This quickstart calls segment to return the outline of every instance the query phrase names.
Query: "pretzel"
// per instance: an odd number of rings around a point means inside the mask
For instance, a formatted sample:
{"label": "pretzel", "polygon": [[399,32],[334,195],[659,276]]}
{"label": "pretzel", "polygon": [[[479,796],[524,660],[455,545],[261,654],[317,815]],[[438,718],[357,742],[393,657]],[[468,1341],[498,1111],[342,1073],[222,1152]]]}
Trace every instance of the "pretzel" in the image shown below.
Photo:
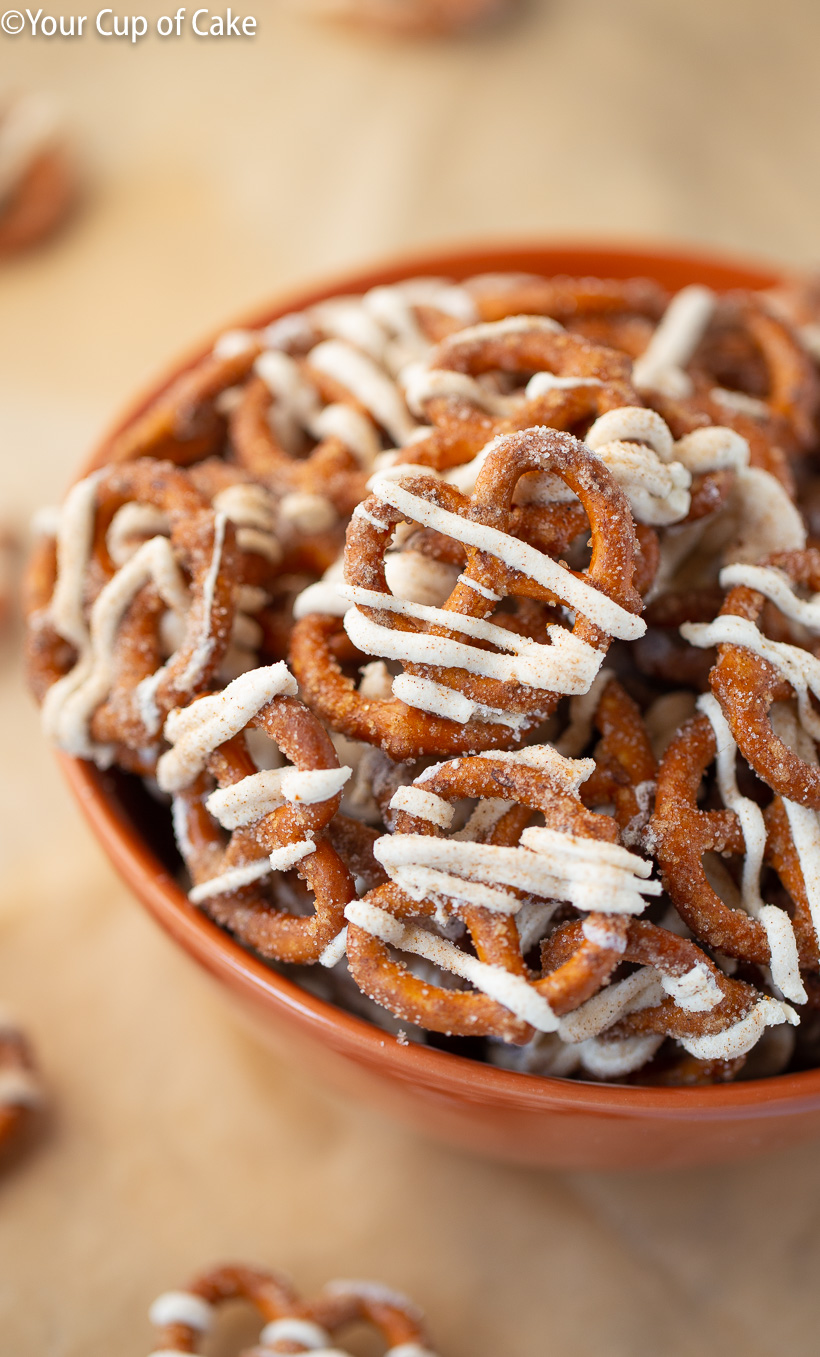
{"label": "pretzel", "polygon": [[408,1298],[378,1283],[363,1281],[339,1281],[328,1283],[312,1301],[303,1301],[286,1276],[243,1264],[226,1264],[195,1277],[184,1290],[164,1293],[150,1306],[149,1319],[159,1331],[159,1346],[150,1357],[168,1357],[174,1353],[199,1353],[206,1335],[215,1327],[221,1305],[241,1299],[255,1308],[264,1324],[256,1346],[244,1352],[244,1357],[263,1357],[267,1354],[321,1351],[327,1357],[346,1357],[345,1351],[335,1346],[336,1338],[349,1326],[362,1323],[386,1345],[385,1357],[434,1357],[422,1314]]}
{"label": "pretzel", "polygon": [[[618,846],[614,822],[586,811],[578,798],[578,784],[590,772],[593,763],[565,760],[547,745],[437,764],[395,795],[393,804],[398,810],[395,833],[376,842],[373,852],[393,880],[347,908],[347,956],[353,977],[363,992],[398,1016],[432,1030],[463,1035],[491,1034],[519,1043],[529,1040],[534,1030],[556,1031],[562,1015],[579,1006],[605,983],[620,960],[620,914],[640,912],[658,884],[648,881],[649,865]],[[560,899],[591,912],[591,930],[558,972],[535,982],[524,960],[532,928],[543,929]],[[454,990],[422,980],[388,955],[388,946],[422,957],[470,982],[475,988]],[[475,958],[413,921],[441,915],[441,905],[466,925],[476,952]],[[443,837],[452,819],[451,801],[466,797],[480,797],[480,804],[459,840]],[[547,817],[547,828],[525,827],[536,809]]]}
{"label": "pretzel", "polygon": [[667,291],[653,280],[644,278],[612,279],[558,275],[547,278],[532,274],[498,273],[477,275],[467,281],[466,287],[475,300],[482,321],[495,321],[511,315],[545,315],[567,326],[581,320],[618,317],[628,314],[657,322],[661,318],[668,303]]}
{"label": "pretzel", "polygon": [[[240,465],[258,480],[275,490],[282,502],[280,508],[302,531],[320,533],[333,527],[338,518],[347,517],[366,492],[366,472],[379,445],[376,433],[362,411],[341,403],[325,406],[314,419],[314,427],[328,427],[319,422],[320,415],[335,410],[348,438],[333,434],[322,438],[307,457],[297,458],[284,447],[273,431],[269,418],[274,398],[269,387],[260,376],[247,383],[230,419],[230,437],[233,453]],[[296,364],[285,354],[276,354],[278,363]]]}
{"label": "pretzel", "polygon": [[237,341],[230,335],[222,338],[211,352],[172,382],[144,413],[131,422],[115,440],[108,454],[111,462],[126,462],[145,457],[153,457],[186,466],[218,453],[224,445],[227,429],[226,415],[219,409],[219,397],[247,378],[261,347],[259,340],[243,336]]}
{"label": "pretzel", "polygon": [[[165,736],[171,746],[156,765],[159,788],[174,796],[174,822],[178,845],[195,883],[188,898],[268,958],[304,963],[318,961],[343,926],[343,907],[354,893],[353,882],[338,853],[321,833],[335,814],[349,769],[341,769],[329,738],[311,711],[295,698],[296,686],[284,663],[244,673],[220,692],[172,712],[165,724]],[[257,886],[273,872],[283,872],[295,867],[315,896],[315,912],[310,918],[272,911]],[[249,752],[244,732],[262,729],[294,766],[259,770]],[[207,770],[218,783],[215,791],[204,776]],[[226,844],[219,826],[232,833]]]}
{"label": "pretzel", "polygon": [[592,723],[602,737],[594,749],[595,767],[579,791],[585,806],[592,808],[611,806],[625,846],[631,847],[639,842],[642,829],[647,822],[655,785],[657,767],[646,727],[637,704],[614,677],[609,677],[596,704]]}
{"label": "pretzel", "polygon": [[818,382],[811,361],[792,326],[772,312],[760,296],[747,293],[722,298],[712,327],[694,365],[696,374],[700,365],[707,376],[718,375],[717,398],[725,405],[727,401],[726,385],[739,388],[740,393],[750,386],[753,398],[761,399],[772,412],[787,422],[799,449],[811,448],[816,440],[814,422],[818,401]]}
{"label": "pretzel", "polygon": [[[497,726],[506,727],[506,738],[515,740],[531,721],[550,713],[566,689],[587,687],[609,642],[605,627],[619,635],[639,634],[639,596],[631,583],[635,548],[631,518],[621,493],[604,468],[571,435],[537,429],[499,439],[488,452],[470,500],[455,487],[427,478],[376,481],[373,495],[352,516],[345,557],[346,593],[355,605],[343,619],[348,636],[361,651],[401,660],[407,672],[393,684],[394,700],[364,701],[328,657],[327,639],[335,628],[308,616],[294,630],[291,662],[309,703],[336,728],[357,739],[374,738],[395,759],[491,746],[501,738]],[[591,522],[593,549],[588,573],[580,574],[563,569],[548,557],[511,537],[507,531],[512,495],[523,471],[552,469],[578,494]],[[441,610],[396,599],[387,590],[383,554],[398,523],[409,520],[437,528],[463,541],[468,549],[466,570]],[[588,608],[589,617],[578,611],[571,636],[552,625],[549,646],[523,638],[486,621],[505,592]],[[514,659],[482,650],[457,639],[464,634],[513,652]],[[403,729],[405,700],[447,724],[410,717]],[[567,673],[567,663],[583,665],[583,677]],[[557,646],[567,648],[559,673]],[[458,667],[443,667],[438,656]]]}
{"label": "pretzel", "polygon": [[[410,411],[432,422],[433,434],[404,448],[396,460],[422,462],[441,470],[473,458],[493,436],[541,425],[570,430],[591,417],[638,400],[629,380],[629,362],[622,354],[592,344],[563,330],[555,321],[541,316],[520,315],[463,329],[443,340],[424,360],[403,370],[402,378]],[[525,389],[508,394],[491,386],[490,378],[506,374],[517,380],[522,372],[532,374]]]}
{"label": "pretzel", "polygon": [[[137,751],[154,745],[169,710],[207,687],[227,650],[234,616],[237,563],[234,527],[224,514],[213,513],[182,471],[169,464],[144,460],[123,466],[113,465],[75,485],[64,506],[57,542],[55,587],[48,605],[30,620],[28,659],[30,682],[43,702],[44,727],[67,752],[107,765],[121,746]],[[118,570],[112,562],[103,535],[120,507],[133,502],[167,516],[171,535],[150,537]],[[168,660],[162,664],[160,618],[169,608],[182,625],[182,639]],[[85,598],[89,587],[97,593],[87,616]],[[181,566],[191,578],[190,590]]]}
{"label": "pretzel", "polygon": [[[745,1055],[759,1039],[768,1025],[797,1022],[797,1016],[788,1005],[764,995],[748,984],[725,976],[698,945],[647,921],[629,918],[625,926],[621,960],[654,970],[660,982],[655,993],[645,989],[640,1007],[623,1013],[598,1036],[598,1042],[622,1043],[645,1036],[675,1038],[689,1054],[700,1059],[730,1061]],[[583,939],[583,924],[569,923],[560,926],[542,946],[542,963],[547,973],[562,965]],[[622,1062],[624,1051],[612,1051]],[[646,1059],[643,1044],[637,1048]],[[607,1055],[598,1046],[598,1057]]]}
{"label": "pretzel", "polygon": [[[813,549],[770,556],[762,565],[735,564],[721,571],[721,584],[730,589],[720,613],[713,623],[685,623],[680,631],[695,647],[718,645],[718,661],[710,676],[711,689],[717,696],[739,748],[761,778],[780,795],[816,810],[820,808],[820,774],[812,741],[820,739],[820,719],[812,706],[810,694],[820,695],[820,662],[810,651],[785,640],[772,640],[758,628],[767,598],[785,619],[801,624],[815,634],[820,632],[820,607],[815,597],[805,602],[795,593],[794,586],[805,585],[815,594],[820,588],[820,550]],[[771,705],[797,696],[801,724],[810,739],[803,755],[788,747],[772,725]]]}
{"label": "pretzel", "polygon": [[[743,440],[728,428],[689,428],[677,443],[659,414],[644,408],[629,381],[629,365],[624,356],[563,332],[555,322],[536,316],[516,316],[506,320],[462,330],[443,341],[427,360],[404,373],[410,409],[433,420],[434,433],[403,448],[390,461],[421,463],[442,471],[473,457],[476,469],[481,464],[476,455],[492,435],[542,424],[579,433],[585,427],[584,441],[608,464],[627,495],[636,521],[661,525],[714,512],[725,499],[731,485],[731,471],[748,462],[750,453]],[[524,392],[503,394],[481,384],[487,374],[535,371]],[[529,476],[522,482],[517,495],[538,500],[551,490],[565,498],[567,492]],[[476,476],[467,466],[448,476],[463,489],[471,489]]]}
{"label": "pretzel", "polygon": [[30,94],[18,97],[0,108],[0,257],[28,248],[52,234],[67,218],[77,198],[76,177],[60,133],[58,113],[46,96]]}
{"label": "pretzel", "polygon": [[[717,701],[710,693],[698,699],[699,714],[686,723],[669,745],[658,773],[655,811],[650,824],[650,834],[664,882],[679,913],[697,938],[723,953],[759,965],[770,966],[775,983],[788,1000],[802,1005],[808,1001],[802,971],[816,971],[820,964],[818,874],[820,839],[815,817],[803,807],[776,797],[764,810],[738,790],[735,768],[737,748]],[[745,855],[739,888],[719,866],[720,895],[704,869],[705,854]],[[759,876],[764,863],[774,869],[792,905],[792,917],[778,905],[763,903]],[[708,767],[717,757],[717,785],[724,808],[704,810],[698,807],[698,790]]]}
{"label": "pretzel", "polygon": [[28,1042],[11,1020],[0,1017],[0,1153],[4,1153],[16,1143],[43,1103],[43,1094]]}
{"label": "pretzel", "polygon": [[[770,312],[759,298],[749,294],[735,294],[718,300],[709,289],[694,286],[682,289],[673,300],[644,353],[635,363],[632,377],[640,390],[679,402],[678,409],[698,413],[731,426],[747,436],[756,421],[772,443],[785,433],[788,451],[812,446],[815,438],[814,417],[818,400],[818,383],[809,358],[790,326]],[[728,389],[720,384],[723,378],[739,384],[740,389]],[[768,449],[758,441],[754,451],[766,458]],[[721,351],[728,344],[734,360]],[[743,382],[755,389],[743,390]],[[743,359],[737,363],[738,348]]]}

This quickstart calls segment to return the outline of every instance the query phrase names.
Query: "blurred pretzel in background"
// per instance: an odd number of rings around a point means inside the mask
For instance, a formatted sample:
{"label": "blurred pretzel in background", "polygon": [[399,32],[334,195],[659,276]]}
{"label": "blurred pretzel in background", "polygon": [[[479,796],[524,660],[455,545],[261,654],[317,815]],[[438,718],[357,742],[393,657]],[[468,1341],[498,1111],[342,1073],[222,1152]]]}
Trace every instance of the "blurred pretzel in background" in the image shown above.
{"label": "blurred pretzel in background", "polygon": [[45,95],[16,93],[0,89],[0,259],[32,246],[52,234],[68,216],[78,196],[77,174],[66,145],[61,119],[55,103]]}
{"label": "blurred pretzel in background", "polygon": [[14,1021],[0,1013],[0,1157],[19,1144],[26,1132],[33,1124],[44,1103],[44,1094],[28,1041]]}
{"label": "blurred pretzel in background", "polygon": [[425,37],[441,37],[481,28],[504,19],[515,11],[519,0],[295,0],[306,5],[309,11],[319,17],[343,21],[392,34]]}
{"label": "blurred pretzel in background", "polygon": [[346,1357],[346,1350],[336,1345],[345,1328],[362,1324],[382,1341],[385,1357],[434,1357],[421,1313],[411,1301],[377,1282],[339,1281],[328,1283],[314,1300],[303,1301],[285,1276],[242,1264],[226,1264],[194,1278],[184,1290],[163,1293],[152,1305],[148,1316],[159,1331],[160,1346],[150,1357],[169,1357],[173,1353],[201,1353],[207,1336],[217,1324],[220,1307],[232,1301],[243,1300],[256,1310],[263,1325],[257,1343],[238,1357],[269,1357],[273,1354],[321,1352],[328,1357]]}

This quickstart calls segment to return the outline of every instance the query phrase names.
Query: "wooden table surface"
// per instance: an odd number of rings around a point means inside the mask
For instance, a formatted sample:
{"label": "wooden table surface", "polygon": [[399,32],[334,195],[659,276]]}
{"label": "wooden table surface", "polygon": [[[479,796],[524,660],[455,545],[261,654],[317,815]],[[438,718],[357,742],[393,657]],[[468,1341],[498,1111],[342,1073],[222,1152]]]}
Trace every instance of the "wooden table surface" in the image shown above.
{"label": "wooden table surface", "polygon": [[[175,352],[241,309],[305,280],[411,246],[494,237],[580,236],[696,243],[807,265],[820,255],[818,149],[820,11],[809,3],[544,0],[503,31],[450,43],[396,42],[307,22],[297,6],[263,0],[255,40],[0,38],[0,69],[21,85],[58,92],[74,129],[87,183],[85,208],[58,241],[0,271],[1,518],[23,524],[36,505],[59,498],[75,465],[124,400]],[[111,872],[63,789],[20,681],[15,639],[4,641],[0,671],[4,754],[0,771],[0,996],[34,1034],[54,1106],[41,1142],[0,1181],[0,1350],[12,1357],[140,1357],[153,1347],[145,1310],[152,1297],[210,1262],[235,1257],[285,1266],[308,1289],[335,1275],[373,1275],[411,1291],[427,1308],[442,1357],[717,1357],[815,1353],[819,1315],[820,1169],[817,1146],[734,1168],[661,1174],[538,1173],[484,1164],[428,1143],[335,1099],[281,1067],[232,1024],[214,991],[153,927]]]}

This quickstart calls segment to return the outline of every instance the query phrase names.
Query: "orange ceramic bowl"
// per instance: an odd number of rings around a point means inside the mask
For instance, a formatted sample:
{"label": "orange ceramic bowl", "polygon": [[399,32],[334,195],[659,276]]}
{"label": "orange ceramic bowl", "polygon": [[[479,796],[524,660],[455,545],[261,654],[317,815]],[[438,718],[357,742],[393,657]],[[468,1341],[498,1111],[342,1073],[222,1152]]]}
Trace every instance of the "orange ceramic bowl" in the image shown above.
{"label": "orange ceramic bowl", "polygon": [[[60,761],[73,791],[111,861],[147,909],[174,940],[250,1016],[258,1033],[284,1058],[347,1095],[384,1110],[424,1132],[468,1151],[532,1165],[593,1168],[668,1167],[731,1160],[786,1146],[820,1132],[820,1069],[725,1086],[669,1089],[615,1086],[513,1073],[431,1048],[401,1045],[378,1028],[311,995],[252,956],[190,904],[173,877],[174,852],[167,818],[132,778],[63,756]],[[241,323],[260,324],[333,294],[355,292],[417,274],[444,274],[458,279],[484,271],[518,271],[623,277],[646,275],[673,289],[698,281],[717,289],[772,286],[780,276],[775,270],[705,255],[596,246],[524,245],[462,250],[401,259],[287,298]],[[105,463],[112,439],[183,370],[207,351],[204,347],[164,376],[90,458],[89,467]]]}

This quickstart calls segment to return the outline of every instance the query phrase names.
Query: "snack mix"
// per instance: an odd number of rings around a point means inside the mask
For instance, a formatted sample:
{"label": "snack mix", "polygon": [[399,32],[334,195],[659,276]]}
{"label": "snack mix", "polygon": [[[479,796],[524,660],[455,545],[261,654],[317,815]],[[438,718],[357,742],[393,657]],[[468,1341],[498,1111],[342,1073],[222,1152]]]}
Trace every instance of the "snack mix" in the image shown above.
{"label": "snack mix", "polygon": [[179,1353],[197,1353],[217,1321],[220,1306],[241,1299],[256,1309],[264,1325],[254,1346],[244,1350],[242,1357],[273,1357],[281,1353],[313,1353],[317,1357],[350,1357],[346,1350],[336,1346],[337,1335],[352,1325],[365,1325],[369,1333],[380,1338],[385,1357],[437,1357],[428,1344],[423,1318],[412,1301],[378,1283],[363,1281],[331,1281],[312,1302],[303,1302],[285,1277],[245,1265],[228,1264],[197,1277],[186,1290],[166,1292],[152,1304],[148,1317],[160,1332],[160,1346],[150,1357],[172,1357]]}
{"label": "snack mix", "polygon": [[422,277],[326,300],[260,328],[229,331],[112,442],[106,464],[76,484],[50,525],[46,515],[28,579],[28,672],[48,736],[68,754],[135,775],[150,790],[144,805],[172,820],[188,899],[241,944],[316,993],[379,1024],[395,1035],[533,1074],[673,1085],[704,1084],[804,1068],[820,1061],[820,544],[820,479],[816,472],[820,295],[810,281],[766,294],[687,287],[672,297],[654,281],[497,274],[454,281]]}

